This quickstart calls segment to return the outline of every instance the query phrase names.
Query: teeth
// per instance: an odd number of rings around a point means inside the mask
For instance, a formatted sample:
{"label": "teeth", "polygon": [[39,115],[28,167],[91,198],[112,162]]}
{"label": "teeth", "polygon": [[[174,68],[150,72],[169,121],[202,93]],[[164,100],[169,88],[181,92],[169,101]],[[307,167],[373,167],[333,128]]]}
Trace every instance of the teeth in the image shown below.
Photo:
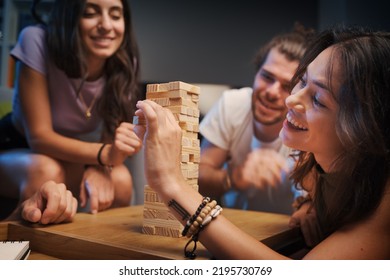
{"label": "teeth", "polygon": [[286,119],[287,117],[288,122],[289,122],[294,126],[302,130],[308,130],[305,126],[299,123],[292,118],[291,114],[288,113]]}

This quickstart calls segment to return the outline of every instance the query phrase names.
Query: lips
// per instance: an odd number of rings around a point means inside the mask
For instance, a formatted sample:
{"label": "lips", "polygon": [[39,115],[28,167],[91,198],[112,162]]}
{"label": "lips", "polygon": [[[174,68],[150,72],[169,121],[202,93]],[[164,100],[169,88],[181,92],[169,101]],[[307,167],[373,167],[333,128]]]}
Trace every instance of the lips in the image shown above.
{"label": "lips", "polygon": [[92,40],[96,46],[105,47],[106,47],[110,46],[114,39],[109,37],[91,37]]}
{"label": "lips", "polygon": [[288,112],[287,117],[286,115],[287,122],[288,120],[289,125],[295,129],[305,131],[309,130],[308,129],[305,125],[301,123],[293,117],[292,113]]}
{"label": "lips", "polygon": [[259,99],[257,99],[256,103],[256,107],[261,111],[266,114],[274,114],[275,112],[279,112],[285,110],[285,107],[277,106],[274,104],[268,104],[265,102]]}

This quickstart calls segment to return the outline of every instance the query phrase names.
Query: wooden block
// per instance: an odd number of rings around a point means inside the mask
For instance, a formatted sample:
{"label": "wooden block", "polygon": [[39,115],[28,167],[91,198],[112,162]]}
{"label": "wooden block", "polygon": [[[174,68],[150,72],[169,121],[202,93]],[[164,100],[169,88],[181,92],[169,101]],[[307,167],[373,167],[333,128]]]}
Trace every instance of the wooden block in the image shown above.
{"label": "wooden block", "polygon": [[180,126],[182,130],[191,132],[198,133],[199,131],[199,124],[192,123],[188,122],[180,122],[179,120],[179,126]]}
{"label": "wooden block", "polygon": [[149,207],[144,207],[143,215],[144,219],[157,219],[168,220],[172,220],[177,221],[174,215],[169,211],[162,211],[158,209],[148,208]]}
{"label": "wooden block", "polygon": [[200,110],[195,108],[188,108],[187,111],[187,115],[199,118],[200,116]]}
{"label": "wooden block", "polygon": [[182,133],[182,137],[185,137],[193,139],[198,139],[199,135],[198,136],[198,132],[188,131],[183,130]]}
{"label": "wooden block", "polygon": [[144,193],[144,202],[156,202],[163,203],[163,202],[156,192],[154,190],[147,186],[145,186]]}
{"label": "wooden block", "polygon": [[200,124],[199,123],[199,118],[194,117],[182,114],[174,114],[175,117],[177,121],[178,121],[182,123],[190,123],[196,125]]}
{"label": "wooden block", "polygon": [[179,81],[175,81],[173,82],[157,84],[148,84],[147,87],[146,92],[163,92],[175,90],[181,90],[179,89],[185,90],[188,92],[196,94],[200,94],[200,87],[189,84],[184,82]]}
{"label": "wooden block", "polygon": [[190,162],[190,155],[188,154],[182,154],[181,157],[181,162]]}
{"label": "wooden block", "polygon": [[181,150],[183,154],[184,153],[195,154],[200,154],[200,148],[198,145],[197,147],[191,146],[182,146]]}
{"label": "wooden block", "polygon": [[189,109],[188,107],[184,106],[170,106],[169,109],[173,112],[171,113],[177,114],[181,114],[188,115]]}
{"label": "wooden block", "polygon": [[[160,105],[171,110],[182,130],[181,169],[182,173],[187,182],[194,190],[199,191],[198,181],[200,150],[198,137],[199,127],[199,98],[200,88],[180,81],[160,84],[151,84],[147,85],[147,90],[146,97]],[[181,224],[167,206],[165,206],[157,194],[150,188],[146,185],[144,196],[144,218],[142,230],[145,234],[160,235],[174,237],[179,237],[183,228]]]}
{"label": "wooden block", "polygon": [[148,92],[146,93],[146,97],[147,99],[160,98],[182,98],[192,100],[192,94],[191,94],[184,90],[172,90],[174,91],[158,92]]}

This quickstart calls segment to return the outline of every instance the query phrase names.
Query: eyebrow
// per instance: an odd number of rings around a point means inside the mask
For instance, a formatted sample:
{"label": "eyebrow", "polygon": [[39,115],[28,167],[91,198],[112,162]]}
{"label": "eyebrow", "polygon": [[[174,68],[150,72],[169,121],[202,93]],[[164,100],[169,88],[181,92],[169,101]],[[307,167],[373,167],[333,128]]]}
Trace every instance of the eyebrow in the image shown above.
{"label": "eyebrow", "polygon": [[282,85],[288,87],[289,87],[291,82],[290,80],[279,77],[277,77],[274,73],[267,70],[263,68],[262,69],[261,67],[260,72],[263,72],[272,77],[275,79],[279,80]]}
{"label": "eyebrow", "polygon": [[323,82],[316,80],[312,80],[313,84],[314,84],[319,87],[330,92],[331,92],[330,88],[325,84]]}
{"label": "eyebrow", "polygon": [[[319,81],[321,80],[311,79],[312,83],[320,88],[321,88],[327,91],[332,93],[332,92],[329,86],[323,82]],[[308,76],[308,72],[307,70],[305,71],[303,76],[306,76],[306,80],[307,80],[309,75]]]}
{"label": "eyebrow", "polygon": [[[100,6],[98,4],[91,2],[87,2],[85,7],[87,8],[90,7],[96,9],[100,9]],[[109,8],[111,10],[122,11],[123,9],[124,8],[118,5],[116,5]]]}

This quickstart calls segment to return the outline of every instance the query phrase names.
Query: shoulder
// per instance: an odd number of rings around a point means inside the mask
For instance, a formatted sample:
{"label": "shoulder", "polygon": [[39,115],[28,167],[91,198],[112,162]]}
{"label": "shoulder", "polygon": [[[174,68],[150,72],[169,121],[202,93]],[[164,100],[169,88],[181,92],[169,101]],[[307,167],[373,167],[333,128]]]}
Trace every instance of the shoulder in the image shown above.
{"label": "shoulder", "polygon": [[238,121],[240,122],[250,111],[251,102],[251,98],[252,88],[242,88],[240,89],[231,89],[223,92],[223,93],[217,102],[213,105],[211,109],[205,116],[201,123],[201,127],[208,123],[213,122],[219,122],[217,123],[226,122],[230,124]]}
{"label": "shoulder", "polygon": [[24,28],[20,33],[18,43],[22,43],[27,42],[25,43],[38,42],[42,42],[45,36],[45,30],[43,26],[39,25],[32,25]]}
{"label": "shoulder", "polygon": [[240,89],[232,89],[225,91],[222,95],[220,99],[211,111],[225,117],[227,119],[232,119],[234,120],[238,118],[241,119],[245,115],[250,112],[251,104],[252,88],[242,88]]}
{"label": "shoulder", "polygon": [[245,88],[236,89],[232,89],[228,90],[223,93],[221,98],[225,104],[236,107],[245,107],[248,105],[250,106],[251,99],[252,93],[252,88],[248,87],[243,87]]}
{"label": "shoulder", "polygon": [[322,259],[390,259],[390,192],[389,189],[385,193],[379,206],[372,215],[365,219],[344,227],[332,234],[312,250],[307,256],[307,258]]}
{"label": "shoulder", "polygon": [[40,25],[36,25],[30,26],[24,28],[21,32],[16,46],[12,49],[11,54],[14,58],[21,61],[30,67],[42,73],[46,72],[45,68],[46,54],[45,29]]}

